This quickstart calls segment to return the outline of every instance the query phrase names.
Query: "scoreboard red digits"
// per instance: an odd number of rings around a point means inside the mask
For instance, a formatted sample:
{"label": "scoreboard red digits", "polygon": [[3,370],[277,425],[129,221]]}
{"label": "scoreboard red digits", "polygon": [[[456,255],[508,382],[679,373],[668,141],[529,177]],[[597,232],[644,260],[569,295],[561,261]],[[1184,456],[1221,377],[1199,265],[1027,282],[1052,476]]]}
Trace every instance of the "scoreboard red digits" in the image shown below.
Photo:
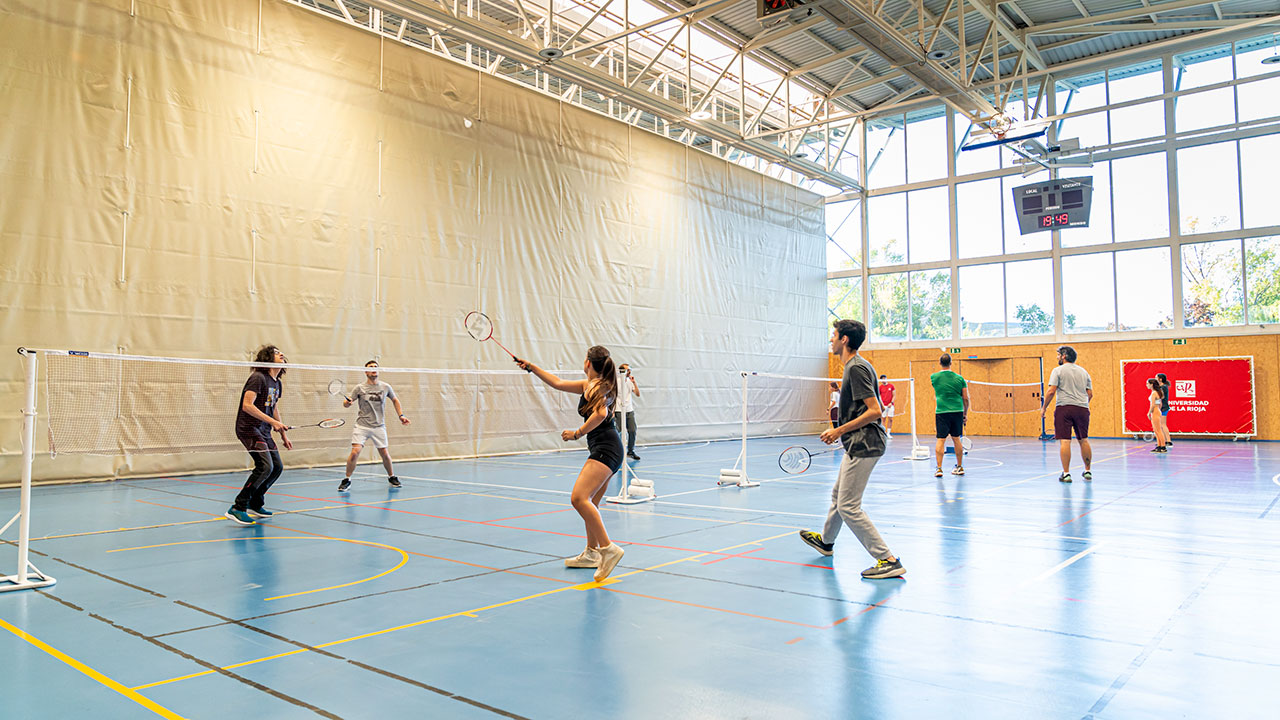
{"label": "scoreboard red digits", "polygon": [[1058,226],[1064,226],[1068,224],[1069,220],[1069,214],[1065,213],[1061,213],[1057,214],[1052,214],[1041,216],[1041,226],[1046,228]]}

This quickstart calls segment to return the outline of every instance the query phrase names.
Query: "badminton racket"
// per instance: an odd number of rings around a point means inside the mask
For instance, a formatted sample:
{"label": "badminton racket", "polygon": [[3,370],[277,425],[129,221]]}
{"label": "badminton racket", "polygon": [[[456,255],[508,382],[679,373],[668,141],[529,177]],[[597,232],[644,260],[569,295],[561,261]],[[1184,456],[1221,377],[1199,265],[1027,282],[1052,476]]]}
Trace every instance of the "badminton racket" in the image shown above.
{"label": "badminton racket", "polygon": [[813,453],[803,446],[792,446],[787,448],[779,455],[778,462],[780,468],[787,474],[801,474],[811,467],[812,457],[842,449],[842,445],[836,443],[835,447],[823,450],[818,453]]}
{"label": "badminton racket", "polygon": [[489,317],[480,311],[471,311],[464,319],[464,325],[471,336],[480,343],[491,340],[515,360],[519,363],[520,359],[493,336],[494,330],[493,324]]}
{"label": "badminton racket", "polygon": [[328,429],[340,427],[346,423],[345,419],[337,418],[333,418],[329,419],[325,419],[315,423],[293,426],[288,426],[287,429],[305,428],[308,427],[319,427]]}
{"label": "badminton racket", "polygon": [[342,396],[346,401],[351,402],[351,398],[344,392],[345,383],[339,379],[333,379],[328,385],[328,393],[332,396]]}

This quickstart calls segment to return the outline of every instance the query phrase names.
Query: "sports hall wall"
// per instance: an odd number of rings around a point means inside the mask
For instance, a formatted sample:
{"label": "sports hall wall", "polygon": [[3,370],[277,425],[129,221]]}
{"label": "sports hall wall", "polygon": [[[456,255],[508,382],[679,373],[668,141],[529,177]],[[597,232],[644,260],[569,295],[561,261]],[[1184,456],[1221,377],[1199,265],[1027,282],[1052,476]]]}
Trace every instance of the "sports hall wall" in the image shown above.
{"label": "sports hall wall", "polygon": [[[644,394],[637,407],[643,443],[727,436],[737,429],[739,368],[810,375],[825,368],[823,207],[819,196],[495,77],[273,0],[0,0],[0,327],[9,360],[0,364],[0,482],[11,483],[19,473],[22,364],[12,349],[21,346],[244,360],[263,342],[277,343],[294,363],[362,364],[376,355],[386,367],[512,368],[509,358],[491,344],[477,345],[462,328],[465,312],[481,308],[495,319],[503,344],[546,367],[579,377],[586,347],[599,342],[635,367]],[[105,477],[246,467],[243,453],[149,457],[37,457],[36,478]],[[333,451],[293,452],[286,465],[339,463],[347,452],[345,434]],[[565,428],[577,422],[572,398],[564,397]],[[564,447],[557,438],[529,438],[530,447]],[[430,455],[429,447],[397,449],[398,458]],[[37,450],[46,448],[44,422],[37,427]]]}
{"label": "sports hall wall", "polygon": [[[1280,335],[1248,335],[1231,337],[1187,337],[1185,345],[1173,345],[1170,339],[1150,340],[1083,342],[1067,341],[1078,353],[1078,363],[1090,372],[1094,386],[1094,399],[1091,405],[1090,435],[1102,437],[1122,436],[1121,411],[1121,360],[1252,355],[1254,367],[1255,410],[1258,424],[1258,439],[1280,440],[1280,405],[1275,402],[1275,392],[1280,382]],[[962,374],[969,378],[1000,382],[1035,382],[1040,380],[1038,364],[1024,359],[1042,359],[1044,380],[1057,364],[1056,349],[1063,343],[962,347],[962,352],[953,355]],[[916,420],[920,438],[933,438],[933,393],[928,381],[928,375],[939,369],[937,363],[942,351],[936,348],[866,350],[864,354],[879,373],[894,377],[914,377],[917,395]],[[1022,413],[1022,418],[1006,419],[1002,427],[990,426],[991,432],[974,434],[1027,435],[1029,431],[1039,432],[1039,413]],[[829,357],[830,377],[840,377],[841,369],[838,358]],[[895,421],[895,432],[910,432],[906,417]],[[899,398],[907,389],[898,386]],[[974,355],[979,361],[965,363]]]}

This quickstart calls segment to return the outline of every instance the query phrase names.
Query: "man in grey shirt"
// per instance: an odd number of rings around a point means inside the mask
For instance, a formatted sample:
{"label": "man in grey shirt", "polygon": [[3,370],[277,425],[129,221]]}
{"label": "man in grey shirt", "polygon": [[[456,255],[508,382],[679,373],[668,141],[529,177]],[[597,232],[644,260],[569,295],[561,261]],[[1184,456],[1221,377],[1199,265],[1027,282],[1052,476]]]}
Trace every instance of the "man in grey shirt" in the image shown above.
{"label": "man in grey shirt", "polygon": [[1058,365],[1051,373],[1042,407],[1042,418],[1047,415],[1050,402],[1056,398],[1057,402],[1054,413],[1054,425],[1055,437],[1059,442],[1059,450],[1063,471],[1059,478],[1059,482],[1068,483],[1072,481],[1069,469],[1071,457],[1071,438],[1073,429],[1079,442],[1085,469],[1083,477],[1087,482],[1092,480],[1091,468],[1092,452],[1088,437],[1088,431],[1090,414],[1089,403],[1093,396],[1091,378],[1087,371],[1076,364],[1077,354],[1071,346],[1061,346],[1058,350]]}
{"label": "man in grey shirt", "polygon": [[388,440],[384,417],[385,401],[391,400],[403,426],[411,423],[403,413],[400,401],[390,385],[378,379],[378,363],[372,360],[365,364],[367,381],[356,386],[349,398],[344,398],[343,407],[349,407],[354,403],[358,408],[358,414],[351,440],[352,448],[346,462],[346,474],[339,487],[338,492],[348,492],[351,484],[351,476],[364,445],[371,440],[379,454],[388,476],[388,482],[394,489],[402,486],[395,474],[388,448]]}
{"label": "man in grey shirt", "polygon": [[860,504],[874,466],[885,453],[887,435],[880,421],[882,415],[875,371],[871,364],[857,353],[866,336],[866,328],[860,321],[840,320],[834,324],[831,340],[831,353],[839,355],[845,369],[839,395],[837,426],[824,431],[820,439],[827,444],[842,443],[844,451],[827,518],[821,534],[806,530],[799,533],[802,540],[824,556],[832,556],[836,538],[843,525],[847,525],[876,563],[860,573],[866,579],[884,579],[902,576],[905,570],[899,558],[891,552]]}

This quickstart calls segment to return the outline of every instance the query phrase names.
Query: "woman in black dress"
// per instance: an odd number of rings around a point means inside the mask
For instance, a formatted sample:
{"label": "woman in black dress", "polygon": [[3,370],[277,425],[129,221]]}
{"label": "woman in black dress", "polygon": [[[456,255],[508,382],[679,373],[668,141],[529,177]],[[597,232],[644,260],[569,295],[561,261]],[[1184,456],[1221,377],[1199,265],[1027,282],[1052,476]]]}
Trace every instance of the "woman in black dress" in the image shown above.
{"label": "woman in black dress", "polygon": [[583,367],[586,378],[582,380],[565,380],[524,360],[515,360],[521,368],[531,372],[552,388],[565,392],[580,395],[577,412],[585,420],[578,429],[562,431],[561,436],[565,442],[586,437],[589,455],[575,482],[571,495],[571,504],[585,522],[587,548],[577,557],[565,559],[566,567],[596,567],[595,582],[603,581],[617,565],[624,553],[623,549],[610,540],[598,509],[610,479],[623,463],[623,447],[620,436],[613,423],[608,421],[617,396],[617,377],[615,365],[607,349],[601,346],[593,346],[587,352]]}

